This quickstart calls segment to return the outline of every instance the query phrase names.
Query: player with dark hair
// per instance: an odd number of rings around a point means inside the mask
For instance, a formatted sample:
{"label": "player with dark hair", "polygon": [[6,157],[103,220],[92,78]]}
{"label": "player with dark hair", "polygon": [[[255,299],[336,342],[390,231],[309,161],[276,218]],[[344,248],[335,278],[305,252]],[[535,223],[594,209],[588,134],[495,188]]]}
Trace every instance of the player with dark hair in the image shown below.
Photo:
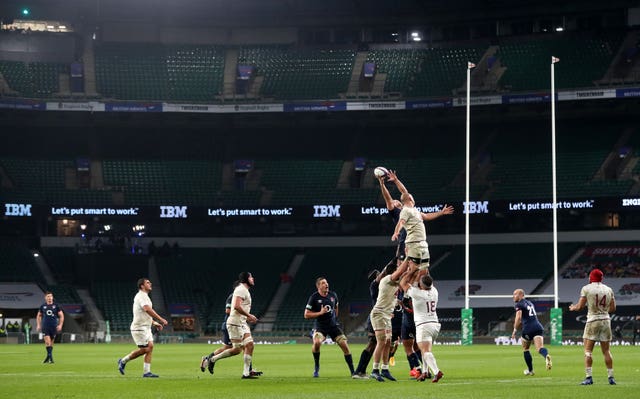
{"label": "player with dark hair", "polygon": [[217,354],[208,358],[207,367],[210,373],[213,374],[215,364],[218,360],[237,355],[244,351],[243,359],[244,363],[242,379],[255,379],[259,376],[251,373],[251,367],[254,344],[250,329],[248,323],[255,323],[258,321],[257,317],[250,313],[252,300],[251,295],[249,291],[255,284],[254,278],[250,272],[241,272],[236,283],[231,303],[231,310],[226,323],[232,347],[224,350]]}
{"label": "player with dark hair", "polygon": [[[130,328],[133,339],[138,348],[122,358],[118,360],[118,369],[120,373],[124,375],[126,364],[131,360],[135,359],[140,356],[144,355],[143,374],[143,378],[156,378],[159,376],[151,372],[151,366],[153,350],[154,346],[153,341],[152,326],[162,330],[168,323],[165,319],[158,315],[152,307],[152,303],[149,294],[152,290],[152,284],[148,278],[140,278],[137,282],[139,292],[134,296],[133,309],[133,319]],[[154,319],[159,321],[158,323]]]}
{"label": "player with dark hair", "polygon": [[[373,328],[371,324],[370,315],[367,318],[367,324],[366,328],[368,341],[367,346],[362,351],[358,365],[353,376],[354,379],[368,379],[367,368],[376,346],[377,342]],[[367,277],[370,284],[369,289],[370,297],[372,302],[372,306],[374,305],[378,294],[378,290],[379,280],[376,278],[381,274],[379,270],[375,269],[370,271]]]}
{"label": "player with dark hair", "polygon": [[305,307],[304,316],[305,319],[315,319],[315,324],[313,334],[312,352],[314,360],[314,370],[313,377],[319,377],[320,361],[320,350],[322,343],[328,336],[339,345],[344,354],[345,361],[349,368],[351,376],[355,375],[352,356],[347,342],[347,338],[341,329],[338,323],[338,307],[339,303],[337,294],[329,289],[329,283],[325,277],[318,277],[315,284],[317,289],[309,298]]}
{"label": "player with dark hair", "polygon": [[[221,325],[222,337],[222,346],[213,352],[208,355],[202,357],[201,361],[200,366],[201,371],[204,372],[207,367],[208,369],[209,359],[212,357],[222,352],[227,349],[231,349],[233,347],[231,342],[226,324],[228,318],[231,311],[232,306],[233,292],[225,299],[225,315]],[[250,374],[255,376],[259,376],[264,373],[260,371],[253,370],[250,364]]]}
{"label": "player with dark hair", "polygon": [[534,305],[530,301],[525,298],[525,291],[522,289],[516,289],[513,293],[513,299],[515,303],[516,317],[515,315],[514,327],[511,338],[514,339],[519,327],[522,326],[521,339],[524,359],[528,370],[524,370],[524,374],[530,376],[534,376],[533,361],[530,351],[531,342],[533,342],[538,353],[545,359],[546,369],[550,370],[552,366],[551,356],[548,354],[548,350],[544,347],[543,338],[544,328],[537,318],[537,314]]}
{"label": "player with dark hair", "polygon": [[610,314],[616,310],[616,303],[613,291],[610,287],[602,283],[603,277],[603,272],[598,269],[593,269],[589,275],[589,284],[582,287],[578,303],[569,305],[569,311],[578,311],[587,306],[588,312],[583,336],[586,378],[581,383],[581,385],[593,385],[592,370],[592,352],[596,342],[600,342],[601,350],[603,354],[608,376],[608,381],[610,385],[616,385],[613,367],[613,361],[610,349],[610,343],[612,336]]}
{"label": "player with dark hair", "polygon": [[52,354],[55,337],[62,329],[64,322],[64,312],[54,301],[53,292],[47,291],[44,296],[45,302],[40,307],[36,317],[36,330],[43,333],[47,355],[42,363],[54,363]]}

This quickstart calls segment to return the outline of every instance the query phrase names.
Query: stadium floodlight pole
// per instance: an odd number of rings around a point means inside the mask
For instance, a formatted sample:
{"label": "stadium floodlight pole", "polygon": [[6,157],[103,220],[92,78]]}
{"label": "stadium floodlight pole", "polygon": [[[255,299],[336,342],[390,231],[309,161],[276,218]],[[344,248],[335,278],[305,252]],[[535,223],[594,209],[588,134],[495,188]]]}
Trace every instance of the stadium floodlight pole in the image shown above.
{"label": "stadium floodlight pole", "polygon": [[552,143],[552,179],[553,205],[552,209],[553,213],[553,238],[554,284],[554,307],[558,309],[558,244],[557,205],[557,186],[556,163],[556,122],[555,107],[556,103],[555,90],[555,64],[559,62],[559,58],[552,56],[551,59],[551,123]]}
{"label": "stadium floodlight pole", "polygon": [[470,87],[471,69],[477,66],[473,63],[468,61],[466,79],[467,77],[466,86],[466,160],[465,183],[465,201],[464,205],[465,221],[465,309],[469,309],[469,238],[470,234],[469,221],[470,184]]}

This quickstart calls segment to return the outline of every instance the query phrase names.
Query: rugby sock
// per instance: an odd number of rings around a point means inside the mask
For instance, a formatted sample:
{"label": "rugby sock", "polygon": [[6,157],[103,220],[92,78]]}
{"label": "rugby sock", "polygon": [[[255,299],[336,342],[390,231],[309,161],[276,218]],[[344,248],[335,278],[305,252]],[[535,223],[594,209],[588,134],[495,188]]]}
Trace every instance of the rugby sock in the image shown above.
{"label": "rugby sock", "polygon": [[130,356],[128,355],[127,355],[121,359],[124,364],[125,362],[125,364],[130,360]]}
{"label": "rugby sock", "polygon": [[592,375],[592,367],[586,367],[585,370],[586,374],[586,377],[591,377]]}
{"label": "rugby sock", "polygon": [[349,354],[344,356],[346,362],[349,368],[352,375],[355,373],[354,368],[352,356],[353,355]]}
{"label": "rugby sock", "polygon": [[143,367],[143,371],[144,373],[148,373],[151,372],[151,363],[144,362]]}
{"label": "rugby sock", "polygon": [[316,368],[319,368],[320,354],[320,352],[312,352],[314,359],[314,363]]}
{"label": "rugby sock", "polygon": [[244,364],[243,375],[247,376],[250,375],[251,366],[252,356],[247,354],[245,354],[243,358],[244,362]]}
{"label": "rugby sock", "polygon": [[422,352],[418,349],[419,350],[415,350],[415,354],[418,356],[416,356],[419,362],[422,358],[423,360]]}
{"label": "rugby sock", "polygon": [[424,362],[429,370],[430,368],[434,375],[437,375],[440,370],[439,371],[435,357],[432,352],[426,352],[423,356]]}
{"label": "rugby sock", "polygon": [[220,360],[220,359],[232,356],[232,354],[231,353],[233,348],[229,349],[227,349],[217,355],[216,355],[209,359],[215,361],[213,362]]}
{"label": "rugby sock", "polygon": [[52,353],[53,347],[51,346],[47,346],[46,349],[47,353],[47,357],[50,358],[52,357]]}
{"label": "rugby sock", "polygon": [[523,352],[524,358],[529,371],[533,371],[532,357],[529,350]]}
{"label": "rugby sock", "polygon": [[543,348],[540,348],[539,352],[542,356],[546,358],[547,354],[548,356],[548,351],[545,347],[541,347]]}
{"label": "rugby sock", "polygon": [[389,364],[384,364],[384,362],[381,366],[381,370],[388,370],[389,368]]}
{"label": "rugby sock", "polygon": [[614,377],[614,370],[612,367],[611,369],[607,369],[608,377]]}
{"label": "rugby sock", "polygon": [[416,368],[420,368],[420,362],[417,354],[415,352],[407,356],[407,359],[409,364],[409,368],[412,369]]}
{"label": "rugby sock", "polygon": [[374,362],[373,364],[373,368],[372,372],[374,373],[378,373],[380,369],[380,363],[378,363]]}
{"label": "rugby sock", "polygon": [[389,355],[390,358],[395,356],[395,354],[397,350],[398,346],[397,344],[393,344],[391,347]]}
{"label": "rugby sock", "polygon": [[368,352],[366,349],[362,351],[357,369],[356,371],[360,373],[365,373],[372,356],[372,352]]}

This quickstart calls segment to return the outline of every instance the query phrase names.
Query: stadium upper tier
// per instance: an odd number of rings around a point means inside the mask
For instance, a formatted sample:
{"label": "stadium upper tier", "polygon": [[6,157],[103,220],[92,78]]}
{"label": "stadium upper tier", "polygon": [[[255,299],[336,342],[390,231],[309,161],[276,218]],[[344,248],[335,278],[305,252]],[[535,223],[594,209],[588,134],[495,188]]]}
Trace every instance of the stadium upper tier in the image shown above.
{"label": "stadium upper tier", "polygon": [[[629,82],[632,70],[627,71],[629,76],[620,76],[631,65],[636,63],[636,53],[629,60],[626,48],[635,32],[614,31],[596,35],[583,33],[541,34],[534,36],[499,38],[494,42],[466,42],[402,45],[371,45],[370,50],[327,45],[319,48],[308,48],[291,45],[242,45],[236,46],[145,43],[97,43],[81,57],[93,57],[94,62],[85,62],[84,80],[94,82],[97,98],[120,100],[181,102],[260,101],[331,100],[349,98],[422,98],[458,95],[465,85],[467,62],[478,64],[472,75],[472,88],[497,93],[548,90],[550,86],[549,65],[552,55],[562,60],[556,67],[556,87],[560,89],[593,87],[599,82],[612,82],[615,75],[620,81]],[[5,95],[33,98],[66,97],[70,95],[69,66],[63,63],[23,62],[0,59],[0,87]],[[374,63],[373,76],[364,76],[366,63]]]}
{"label": "stadium upper tier", "polygon": [[[395,171],[419,203],[461,203],[465,194],[465,170],[464,149],[454,140],[449,143],[437,142],[437,149],[425,146],[425,155],[418,157],[370,157],[362,170],[357,170],[352,159],[304,157],[304,144],[300,145],[300,155],[272,158],[263,157],[253,160],[248,172],[236,172],[232,161],[206,159],[92,159],[90,171],[78,171],[73,159],[43,159],[0,157],[0,173],[3,183],[0,199],[7,202],[53,205],[103,206],[111,205],[146,206],[177,204],[196,206],[244,207],[330,204],[361,205],[385,205],[378,184],[372,173],[373,167],[382,165]],[[634,193],[638,171],[638,142],[635,126],[607,121],[600,123],[575,124],[571,122],[557,125],[561,132],[556,139],[557,179],[557,195],[562,199],[605,197],[618,197]],[[503,200],[548,199],[552,197],[552,153],[547,121],[524,124],[503,124],[477,134],[471,153],[470,195],[477,200]],[[393,197],[399,194],[392,183],[388,185]]]}

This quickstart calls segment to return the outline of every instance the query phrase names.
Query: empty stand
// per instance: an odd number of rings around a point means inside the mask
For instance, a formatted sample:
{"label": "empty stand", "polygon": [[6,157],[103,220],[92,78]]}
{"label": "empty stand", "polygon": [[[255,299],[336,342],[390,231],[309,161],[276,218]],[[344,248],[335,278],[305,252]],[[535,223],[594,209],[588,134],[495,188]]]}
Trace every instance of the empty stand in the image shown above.
{"label": "empty stand", "polygon": [[[192,205],[211,205],[220,186],[221,174],[221,166],[220,162],[192,160],[188,161],[166,160],[104,160],[103,165],[104,181],[107,186],[122,188],[125,195],[125,203],[133,205],[137,204],[148,205],[177,202]],[[184,187],[190,187],[186,191]]]}
{"label": "empty stand", "polygon": [[602,78],[613,60],[624,36],[620,33],[613,32],[592,37],[570,34],[537,36],[524,38],[502,39],[496,56],[501,60],[502,65],[507,68],[499,83],[503,88],[513,91],[520,91],[544,89],[548,90],[550,86],[550,70],[551,56],[559,57],[560,61],[555,67],[556,87],[565,88],[592,87],[595,81]]}
{"label": "empty stand", "polygon": [[112,203],[111,192],[87,189],[68,189],[65,179],[65,169],[74,168],[73,160],[58,159],[0,158],[0,163],[13,183],[13,187],[2,191],[7,200],[37,204],[102,205]]}
{"label": "empty stand", "polygon": [[45,281],[33,258],[33,256],[27,247],[19,244],[8,243],[0,243],[0,281],[5,282],[35,282],[41,284]]}
{"label": "empty stand", "polygon": [[337,99],[340,93],[345,93],[350,79],[355,56],[355,50],[325,49],[299,49],[281,45],[244,46],[239,49],[238,64],[253,65],[256,69],[256,74],[264,76],[261,92],[262,96],[282,99]]}
{"label": "empty stand", "polygon": [[117,99],[136,100],[212,101],[221,92],[224,70],[224,48],[216,46],[176,45],[169,46],[145,43],[107,43],[96,48],[96,73],[97,89],[103,96]]}
{"label": "empty stand", "polygon": [[65,64],[38,62],[29,63],[13,61],[0,60],[0,72],[8,84],[10,89],[17,91],[21,97],[48,98],[59,91],[59,75],[62,73],[67,73],[68,68]]}

